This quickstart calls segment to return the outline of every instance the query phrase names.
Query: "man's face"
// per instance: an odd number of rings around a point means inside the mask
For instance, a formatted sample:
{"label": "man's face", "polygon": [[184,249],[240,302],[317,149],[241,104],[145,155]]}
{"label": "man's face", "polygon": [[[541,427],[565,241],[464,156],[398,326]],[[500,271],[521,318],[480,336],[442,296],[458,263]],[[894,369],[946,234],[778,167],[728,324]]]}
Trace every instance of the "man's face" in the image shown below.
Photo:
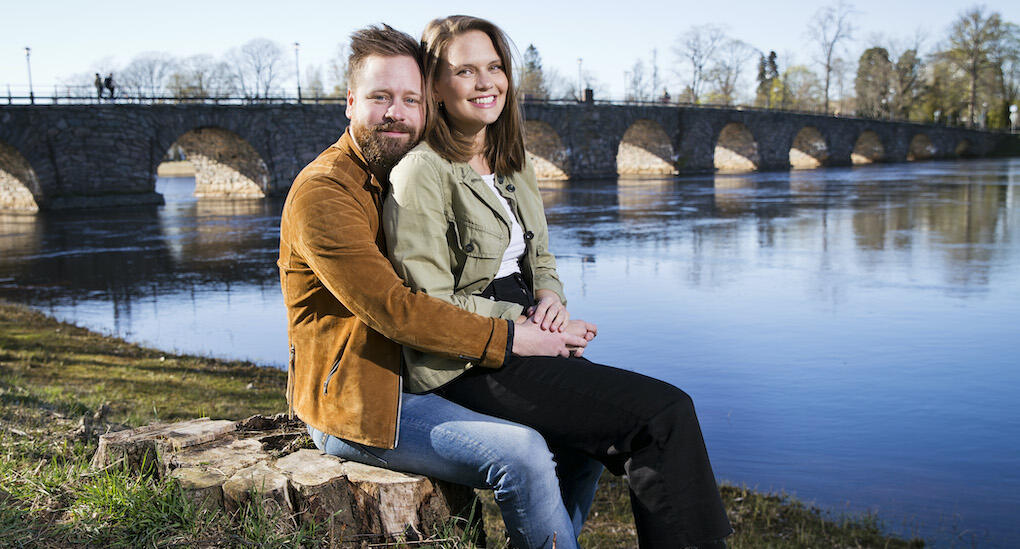
{"label": "man's face", "polygon": [[414,59],[406,56],[385,57],[373,55],[366,58],[361,70],[355,75],[353,87],[348,90],[346,114],[350,121],[351,133],[368,161],[374,169],[389,170],[408,151],[418,142],[423,126],[422,80],[420,71]]}

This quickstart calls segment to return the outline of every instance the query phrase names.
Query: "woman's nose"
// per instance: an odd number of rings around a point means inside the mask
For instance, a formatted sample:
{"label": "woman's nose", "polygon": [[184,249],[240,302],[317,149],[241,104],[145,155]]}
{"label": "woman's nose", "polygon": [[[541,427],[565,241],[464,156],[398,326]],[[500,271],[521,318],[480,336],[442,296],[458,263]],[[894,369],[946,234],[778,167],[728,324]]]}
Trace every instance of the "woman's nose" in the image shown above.
{"label": "woman's nose", "polygon": [[483,90],[487,89],[492,87],[492,80],[490,76],[485,73],[485,71],[481,71],[478,75],[476,82],[476,89]]}

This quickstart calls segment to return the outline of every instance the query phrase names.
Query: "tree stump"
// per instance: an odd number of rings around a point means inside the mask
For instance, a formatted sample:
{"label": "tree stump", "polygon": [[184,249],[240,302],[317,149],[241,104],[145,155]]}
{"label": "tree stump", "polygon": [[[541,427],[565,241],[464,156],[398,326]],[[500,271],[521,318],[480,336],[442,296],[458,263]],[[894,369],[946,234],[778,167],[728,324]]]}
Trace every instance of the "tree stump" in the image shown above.
{"label": "tree stump", "polygon": [[[451,523],[451,517],[460,514],[466,517],[472,510],[475,495],[470,488],[348,461],[320,453],[313,445],[302,423],[281,415],[270,417],[256,416],[236,422],[204,418],[171,424],[158,424],[102,435],[92,465],[95,469],[122,465],[139,474],[154,474],[175,480],[196,507],[211,509],[221,508],[234,514],[250,505],[282,527],[292,528],[306,520],[329,524],[329,531],[346,540],[385,539],[436,535],[438,527]],[[468,526],[480,532],[480,511],[472,513],[477,523]]]}

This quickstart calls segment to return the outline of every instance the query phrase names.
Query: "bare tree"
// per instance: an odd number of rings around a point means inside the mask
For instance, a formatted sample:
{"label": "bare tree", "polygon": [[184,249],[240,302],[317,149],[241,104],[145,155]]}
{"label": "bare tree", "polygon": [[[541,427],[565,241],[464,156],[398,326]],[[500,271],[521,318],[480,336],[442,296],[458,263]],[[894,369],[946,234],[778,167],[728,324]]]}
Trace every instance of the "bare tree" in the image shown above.
{"label": "bare tree", "polygon": [[719,52],[712,66],[706,75],[706,79],[713,84],[712,94],[715,102],[731,105],[736,101],[741,73],[746,66],[756,55],[757,51],[745,42],[735,39],[727,39],[719,48]]}
{"label": "bare tree", "polygon": [[839,115],[847,111],[846,98],[846,86],[848,75],[852,74],[854,67],[853,62],[840,57],[833,59],[833,76],[839,96],[839,100],[835,114]]}
{"label": "bare tree", "polygon": [[651,80],[646,72],[644,64],[641,59],[637,59],[630,69],[625,72],[625,100],[630,101],[644,101],[651,98],[654,88],[651,87]]}
{"label": "bare tree", "polygon": [[333,84],[331,95],[338,97],[345,97],[348,86],[349,70],[348,63],[349,51],[346,43],[341,43],[337,45],[334,56],[328,61],[328,77]]}
{"label": "bare tree", "polygon": [[234,76],[237,87],[246,97],[261,98],[269,98],[281,76],[289,74],[287,62],[282,49],[276,42],[263,38],[256,38],[244,44],[238,49],[231,50],[228,56],[234,67]]}
{"label": "bare tree", "polygon": [[851,20],[856,13],[852,5],[843,0],[838,0],[835,4],[820,8],[814,15],[809,23],[808,32],[809,37],[818,45],[820,57],[816,60],[824,68],[824,108],[826,113],[830,113],[830,84],[834,59],[838,57],[837,51],[841,43],[852,38],[855,29]]}
{"label": "bare tree", "polygon": [[182,59],[178,63],[176,69],[169,79],[168,86],[169,91],[173,96],[178,98],[189,97],[197,98],[204,97],[221,97],[230,95],[232,91],[232,84],[231,69],[226,62],[216,60],[211,55],[201,54]]}
{"label": "bare tree", "polygon": [[152,51],[142,53],[132,59],[124,69],[114,76],[114,80],[120,88],[131,94],[142,96],[161,96],[167,94],[170,78],[177,68],[177,61],[170,55],[164,52],[156,52]]}
{"label": "bare tree", "polygon": [[967,75],[969,87],[968,114],[970,125],[975,125],[977,117],[977,98],[982,77],[988,71],[1001,70],[1001,66],[996,67],[996,62],[1001,62],[1001,52],[1009,43],[1010,28],[1008,23],[1004,23],[999,13],[986,14],[984,6],[976,6],[962,13],[951,26],[948,44],[938,55],[950,62]]}
{"label": "bare tree", "polygon": [[544,80],[550,99],[557,100],[576,100],[577,90],[577,83],[565,78],[557,69],[550,67],[544,68]]}
{"label": "bare tree", "polygon": [[685,74],[684,71],[677,71],[681,78],[688,77],[688,87],[691,101],[697,103],[702,93],[707,76],[707,72],[719,48],[727,39],[724,29],[717,25],[701,25],[690,28],[676,40],[673,50],[679,61],[679,65],[689,65],[689,74]]}
{"label": "bare tree", "polygon": [[308,64],[302,73],[305,77],[305,81],[303,85],[304,95],[309,98],[318,99],[326,96],[322,66],[317,64]]}

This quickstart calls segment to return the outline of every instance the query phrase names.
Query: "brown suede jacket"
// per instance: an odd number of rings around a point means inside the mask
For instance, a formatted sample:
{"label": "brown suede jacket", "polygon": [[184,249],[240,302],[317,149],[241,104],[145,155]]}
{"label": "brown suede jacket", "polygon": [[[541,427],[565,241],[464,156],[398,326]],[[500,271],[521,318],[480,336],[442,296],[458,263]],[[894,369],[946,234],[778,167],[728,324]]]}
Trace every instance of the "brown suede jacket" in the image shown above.
{"label": "brown suede jacket", "polygon": [[445,357],[474,361],[485,367],[499,367],[505,358],[510,328],[506,320],[475,315],[436,298],[412,292],[396,274],[385,255],[386,241],[379,224],[387,183],[375,178],[347,132],[299,173],[288,194],[281,219],[279,270],[287,313],[290,356],[287,397],[291,410],[302,420],[328,434],[372,446],[390,448],[396,446],[401,393],[401,344]]}

